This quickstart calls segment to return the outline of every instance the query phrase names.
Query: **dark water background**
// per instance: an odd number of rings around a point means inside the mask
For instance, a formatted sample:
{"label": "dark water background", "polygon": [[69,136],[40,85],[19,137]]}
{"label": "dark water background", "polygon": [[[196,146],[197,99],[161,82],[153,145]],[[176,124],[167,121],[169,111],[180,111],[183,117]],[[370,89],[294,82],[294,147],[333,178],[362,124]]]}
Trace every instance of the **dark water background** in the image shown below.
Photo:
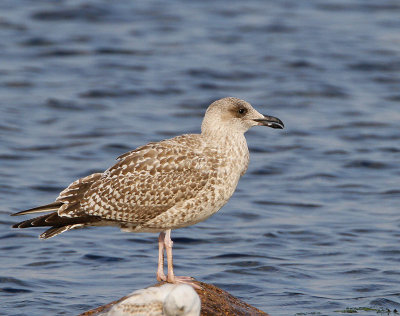
{"label": "dark water background", "polygon": [[[218,213],[205,222],[173,232],[175,243],[175,268],[178,275],[191,275],[202,281],[213,283],[273,315],[313,314],[336,315],[346,307],[375,306],[400,310],[400,167],[400,1],[370,0],[266,1],[89,1],[1,0],[0,8],[0,315],[75,315],[156,282],[157,246],[155,234],[125,234],[114,228],[100,228],[72,231],[44,242],[36,238],[43,229],[13,230],[9,227],[19,219],[9,217],[10,213],[53,201],[60,190],[77,178],[109,167],[117,156],[142,144],[189,132],[198,132],[204,111],[210,102],[221,97],[234,96],[248,100],[262,113],[278,116],[287,125],[284,131],[256,127],[247,134],[251,155],[250,167],[230,202]],[[360,312],[361,315],[377,315],[373,312]]]}

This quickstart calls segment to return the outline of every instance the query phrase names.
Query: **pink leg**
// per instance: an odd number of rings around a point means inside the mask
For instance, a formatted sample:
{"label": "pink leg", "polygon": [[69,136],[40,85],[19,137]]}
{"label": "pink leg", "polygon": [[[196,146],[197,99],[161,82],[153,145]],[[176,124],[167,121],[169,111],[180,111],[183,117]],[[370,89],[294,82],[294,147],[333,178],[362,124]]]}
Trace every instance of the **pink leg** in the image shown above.
{"label": "pink leg", "polygon": [[157,276],[157,280],[160,281],[166,281],[167,279],[164,273],[164,246],[165,232],[161,232],[158,239],[159,251],[158,263]]}
{"label": "pink leg", "polygon": [[172,250],[173,242],[171,239],[171,230],[167,230],[165,233],[164,244],[166,250],[167,258],[168,269],[167,282],[172,283],[186,283],[191,285],[196,288],[201,288],[192,282],[195,280],[191,277],[181,276],[175,276],[173,270],[173,261]]}
{"label": "pink leg", "polygon": [[164,245],[166,250],[167,258],[168,271],[167,280],[170,283],[175,283],[175,276],[173,270],[173,257],[172,252],[173,242],[171,239],[171,230],[167,230],[166,233],[164,241]]}

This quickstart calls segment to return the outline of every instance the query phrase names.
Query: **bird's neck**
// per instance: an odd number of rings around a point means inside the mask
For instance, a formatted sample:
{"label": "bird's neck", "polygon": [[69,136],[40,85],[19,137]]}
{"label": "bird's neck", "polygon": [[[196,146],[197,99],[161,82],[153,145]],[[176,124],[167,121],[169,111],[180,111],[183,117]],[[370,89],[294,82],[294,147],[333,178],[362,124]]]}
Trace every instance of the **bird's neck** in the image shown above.
{"label": "bird's neck", "polygon": [[203,129],[201,135],[209,144],[214,144],[218,147],[224,150],[231,148],[235,148],[245,146],[247,149],[247,145],[244,133],[236,130],[235,129],[225,128],[221,126],[220,128],[207,129]]}
{"label": "bird's neck", "polygon": [[225,129],[222,131],[214,130],[213,133],[202,132],[201,137],[206,140],[209,146],[222,155],[226,157],[227,161],[231,161],[231,163],[235,165],[236,170],[242,175],[246,172],[248,166],[249,160],[249,153],[247,143],[243,132],[231,131]]}

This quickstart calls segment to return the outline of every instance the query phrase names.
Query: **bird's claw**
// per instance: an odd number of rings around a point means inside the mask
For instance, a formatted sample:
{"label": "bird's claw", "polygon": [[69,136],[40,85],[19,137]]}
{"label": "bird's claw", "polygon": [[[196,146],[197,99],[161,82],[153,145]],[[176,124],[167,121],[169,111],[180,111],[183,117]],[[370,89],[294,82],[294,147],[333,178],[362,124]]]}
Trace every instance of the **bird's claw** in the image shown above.
{"label": "bird's claw", "polygon": [[188,276],[175,276],[172,278],[168,278],[167,281],[168,283],[179,284],[186,284],[191,286],[195,289],[203,289],[199,285],[194,282],[197,281],[193,278]]}

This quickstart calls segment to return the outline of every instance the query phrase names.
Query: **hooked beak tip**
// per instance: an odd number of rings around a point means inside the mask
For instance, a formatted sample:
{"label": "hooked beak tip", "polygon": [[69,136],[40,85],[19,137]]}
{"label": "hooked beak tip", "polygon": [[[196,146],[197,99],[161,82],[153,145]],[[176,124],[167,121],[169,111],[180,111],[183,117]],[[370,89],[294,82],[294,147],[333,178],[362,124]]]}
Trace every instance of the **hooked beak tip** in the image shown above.
{"label": "hooked beak tip", "polygon": [[254,121],[258,122],[258,125],[261,126],[265,126],[270,127],[276,129],[283,129],[284,127],[284,123],[278,118],[272,116],[264,115],[264,118],[258,119],[254,119]]}

